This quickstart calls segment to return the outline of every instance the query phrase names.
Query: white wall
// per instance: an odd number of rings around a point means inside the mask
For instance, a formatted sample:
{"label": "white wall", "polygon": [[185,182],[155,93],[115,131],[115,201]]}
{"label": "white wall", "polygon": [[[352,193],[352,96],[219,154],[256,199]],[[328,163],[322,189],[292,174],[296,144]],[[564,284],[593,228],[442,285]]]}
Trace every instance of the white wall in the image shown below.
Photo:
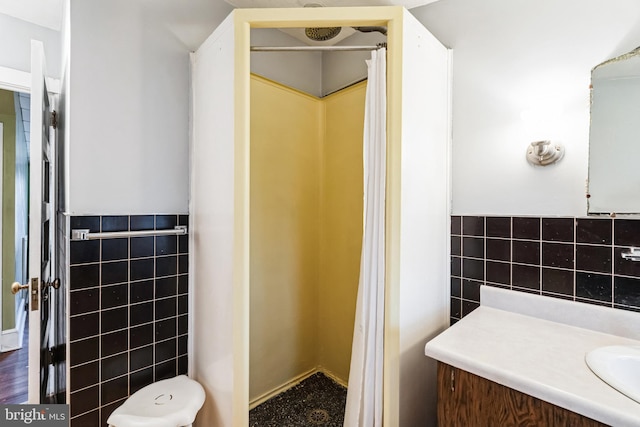
{"label": "white wall", "polygon": [[[453,214],[586,215],[585,187],[588,160],[589,100],[590,69],[604,60],[635,48],[640,42],[640,3],[636,0],[479,0],[442,0],[410,11],[447,46],[453,49]],[[525,161],[525,149],[534,136],[526,130],[520,117],[521,112],[537,105],[559,107],[565,111],[538,133],[565,144],[567,154],[560,164],[544,168],[534,168]]]}
{"label": "white wall", "polygon": [[[252,52],[251,57],[251,72],[318,97],[322,96],[322,52]],[[251,46],[304,46],[305,44],[295,38],[276,29],[251,29]]]}
{"label": "white wall", "polygon": [[0,66],[27,72],[30,72],[31,50],[31,39],[35,39],[43,42],[47,59],[47,68],[51,77],[58,78],[61,76],[61,51],[60,32],[33,24],[4,14],[0,14]]}
{"label": "white wall", "polygon": [[224,17],[231,8],[222,2],[192,1],[187,8],[182,2],[163,0],[151,2],[123,0],[71,0],[70,85],[66,94],[72,120],[67,124],[68,140],[68,198],[67,213],[86,214],[186,213],[188,209],[189,72],[189,50],[197,47]]}
{"label": "white wall", "polygon": [[71,214],[175,213],[187,212],[188,186],[188,109],[189,79],[188,52],[159,25],[145,19],[144,11],[138,2],[119,0],[111,1],[84,0],[71,2],[70,88],[68,93],[71,109],[68,131],[70,135],[69,158],[69,194],[67,210]]}
{"label": "white wall", "polygon": [[[332,51],[323,53],[322,70],[322,91],[324,95],[337,91],[362,80],[367,78],[367,66],[365,61],[371,58],[371,53],[367,51],[359,51],[347,52]],[[378,32],[365,33],[355,32],[353,35],[337,44],[341,46],[354,46],[358,45],[367,46],[374,46],[378,43],[386,42],[386,37]]]}

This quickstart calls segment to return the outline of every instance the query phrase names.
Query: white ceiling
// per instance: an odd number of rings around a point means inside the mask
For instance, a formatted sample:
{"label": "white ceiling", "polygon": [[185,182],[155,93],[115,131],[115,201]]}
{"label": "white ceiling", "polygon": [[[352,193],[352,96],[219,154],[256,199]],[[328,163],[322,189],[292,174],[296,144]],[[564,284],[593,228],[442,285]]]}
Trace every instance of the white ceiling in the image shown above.
{"label": "white ceiling", "polygon": [[[62,28],[64,5],[65,0],[0,0],[0,13],[4,14],[48,28],[58,31]],[[408,9],[432,3],[438,0],[224,0],[230,5],[241,8],[271,8],[294,7],[303,7],[308,4],[314,4],[327,7],[372,6],[402,5]],[[194,13],[200,14],[203,3],[209,2],[214,3],[222,3],[221,0],[197,0],[189,3],[199,7],[192,7]],[[182,14],[188,14],[186,4],[182,3]],[[343,34],[340,39],[350,34]],[[198,16],[193,17],[198,21]],[[170,3],[166,1],[158,3]]]}
{"label": "white ceiling", "polygon": [[62,28],[62,23],[64,4],[64,0],[0,0],[0,13],[8,15],[26,21],[45,27],[58,31]]}
{"label": "white ceiling", "polygon": [[367,6],[381,6],[400,5],[406,7],[407,9],[432,3],[438,0],[224,0],[228,3],[236,7],[243,8],[274,8],[297,7],[303,7],[308,4],[316,4],[327,7]]}

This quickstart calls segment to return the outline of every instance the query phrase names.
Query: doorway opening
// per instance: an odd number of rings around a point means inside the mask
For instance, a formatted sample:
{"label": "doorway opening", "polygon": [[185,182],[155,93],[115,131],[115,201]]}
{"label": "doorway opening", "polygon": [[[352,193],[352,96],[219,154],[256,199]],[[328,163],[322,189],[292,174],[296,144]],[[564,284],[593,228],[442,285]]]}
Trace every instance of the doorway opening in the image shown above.
{"label": "doorway opening", "polygon": [[[3,132],[2,169],[2,210],[2,236],[0,260],[2,268],[0,287],[0,308],[8,302],[13,302],[13,310],[3,310],[0,327],[3,331],[12,326],[23,328],[14,341],[16,350],[21,342],[27,361],[20,360],[19,369],[27,383],[27,400],[20,397],[13,403],[63,403],[66,380],[64,374],[66,354],[64,350],[64,289],[56,293],[52,291],[61,288],[60,281],[53,279],[53,267],[57,266],[56,234],[59,230],[55,225],[57,192],[57,117],[55,109],[60,91],[60,81],[47,77],[42,41],[31,40],[31,62],[30,73],[0,66],[0,89],[5,91],[7,105],[13,105],[15,116],[4,120],[13,127],[13,134]],[[54,376],[50,375],[52,366],[59,369]],[[3,386],[9,382],[4,376],[0,381]],[[53,392],[52,379],[59,379]],[[14,134],[11,144],[4,138]],[[54,338],[57,346],[51,345]],[[28,334],[24,334],[24,328],[28,329]],[[53,401],[48,396],[56,397]]]}
{"label": "doorway opening", "polygon": [[[326,414],[326,419],[318,419],[318,425],[342,425],[346,406],[346,386],[350,378],[351,353],[354,341],[363,238],[364,171],[363,164],[366,121],[365,108],[369,57],[387,41],[383,33],[357,33],[337,44],[307,44],[307,36],[298,37],[299,28],[256,28],[251,30],[250,133],[250,235],[249,390],[250,424],[277,422],[285,412],[304,426],[306,412]],[[306,398],[297,390],[311,390]],[[356,362],[355,374],[361,370]]]}
{"label": "doorway opening", "polygon": [[27,283],[28,269],[28,233],[29,179],[30,111],[30,97],[29,93],[0,89],[1,161],[3,171],[0,181],[2,208],[0,216],[1,241],[0,246],[0,273],[2,288],[0,299],[0,323],[2,332],[0,336],[0,382],[4,385],[0,390],[0,404],[15,404],[27,402],[28,395],[28,291],[17,288],[11,285]]}

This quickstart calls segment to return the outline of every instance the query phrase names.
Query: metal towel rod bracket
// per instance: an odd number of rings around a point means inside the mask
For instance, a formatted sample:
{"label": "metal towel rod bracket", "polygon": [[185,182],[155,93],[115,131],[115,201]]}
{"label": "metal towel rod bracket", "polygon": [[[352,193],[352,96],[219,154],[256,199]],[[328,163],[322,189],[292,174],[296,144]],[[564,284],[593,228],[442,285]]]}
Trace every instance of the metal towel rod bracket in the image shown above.
{"label": "metal towel rod bracket", "polygon": [[621,254],[622,258],[632,261],[640,261],[640,248],[636,247],[630,247],[628,251],[629,252],[622,252]]}
{"label": "metal towel rod bracket", "polygon": [[186,235],[188,230],[186,226],[177,226],[172,229],[158,230],[125,231],[105,232],[98,232],[94,233],[87,229],[73,229],[71,233],[71,241],[77,241],[113,238],[139,237],[150,236],[173,235]]}

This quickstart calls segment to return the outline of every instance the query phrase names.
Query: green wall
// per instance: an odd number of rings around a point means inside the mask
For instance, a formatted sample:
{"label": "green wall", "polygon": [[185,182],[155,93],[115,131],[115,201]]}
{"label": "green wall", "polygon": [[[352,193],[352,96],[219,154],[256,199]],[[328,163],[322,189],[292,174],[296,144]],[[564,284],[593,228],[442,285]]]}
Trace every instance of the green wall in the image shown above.
{"label": "green wall", "polygon": [[15,250],[15,225],[15,154],[16,116],[13,92],[0,90],[0,121],[3,125],[3,150],[2,172],[3,176],[2,181],[2,282],[2,329],[7,330],[15,327],[15,298],[10,289],[14,280]]}

